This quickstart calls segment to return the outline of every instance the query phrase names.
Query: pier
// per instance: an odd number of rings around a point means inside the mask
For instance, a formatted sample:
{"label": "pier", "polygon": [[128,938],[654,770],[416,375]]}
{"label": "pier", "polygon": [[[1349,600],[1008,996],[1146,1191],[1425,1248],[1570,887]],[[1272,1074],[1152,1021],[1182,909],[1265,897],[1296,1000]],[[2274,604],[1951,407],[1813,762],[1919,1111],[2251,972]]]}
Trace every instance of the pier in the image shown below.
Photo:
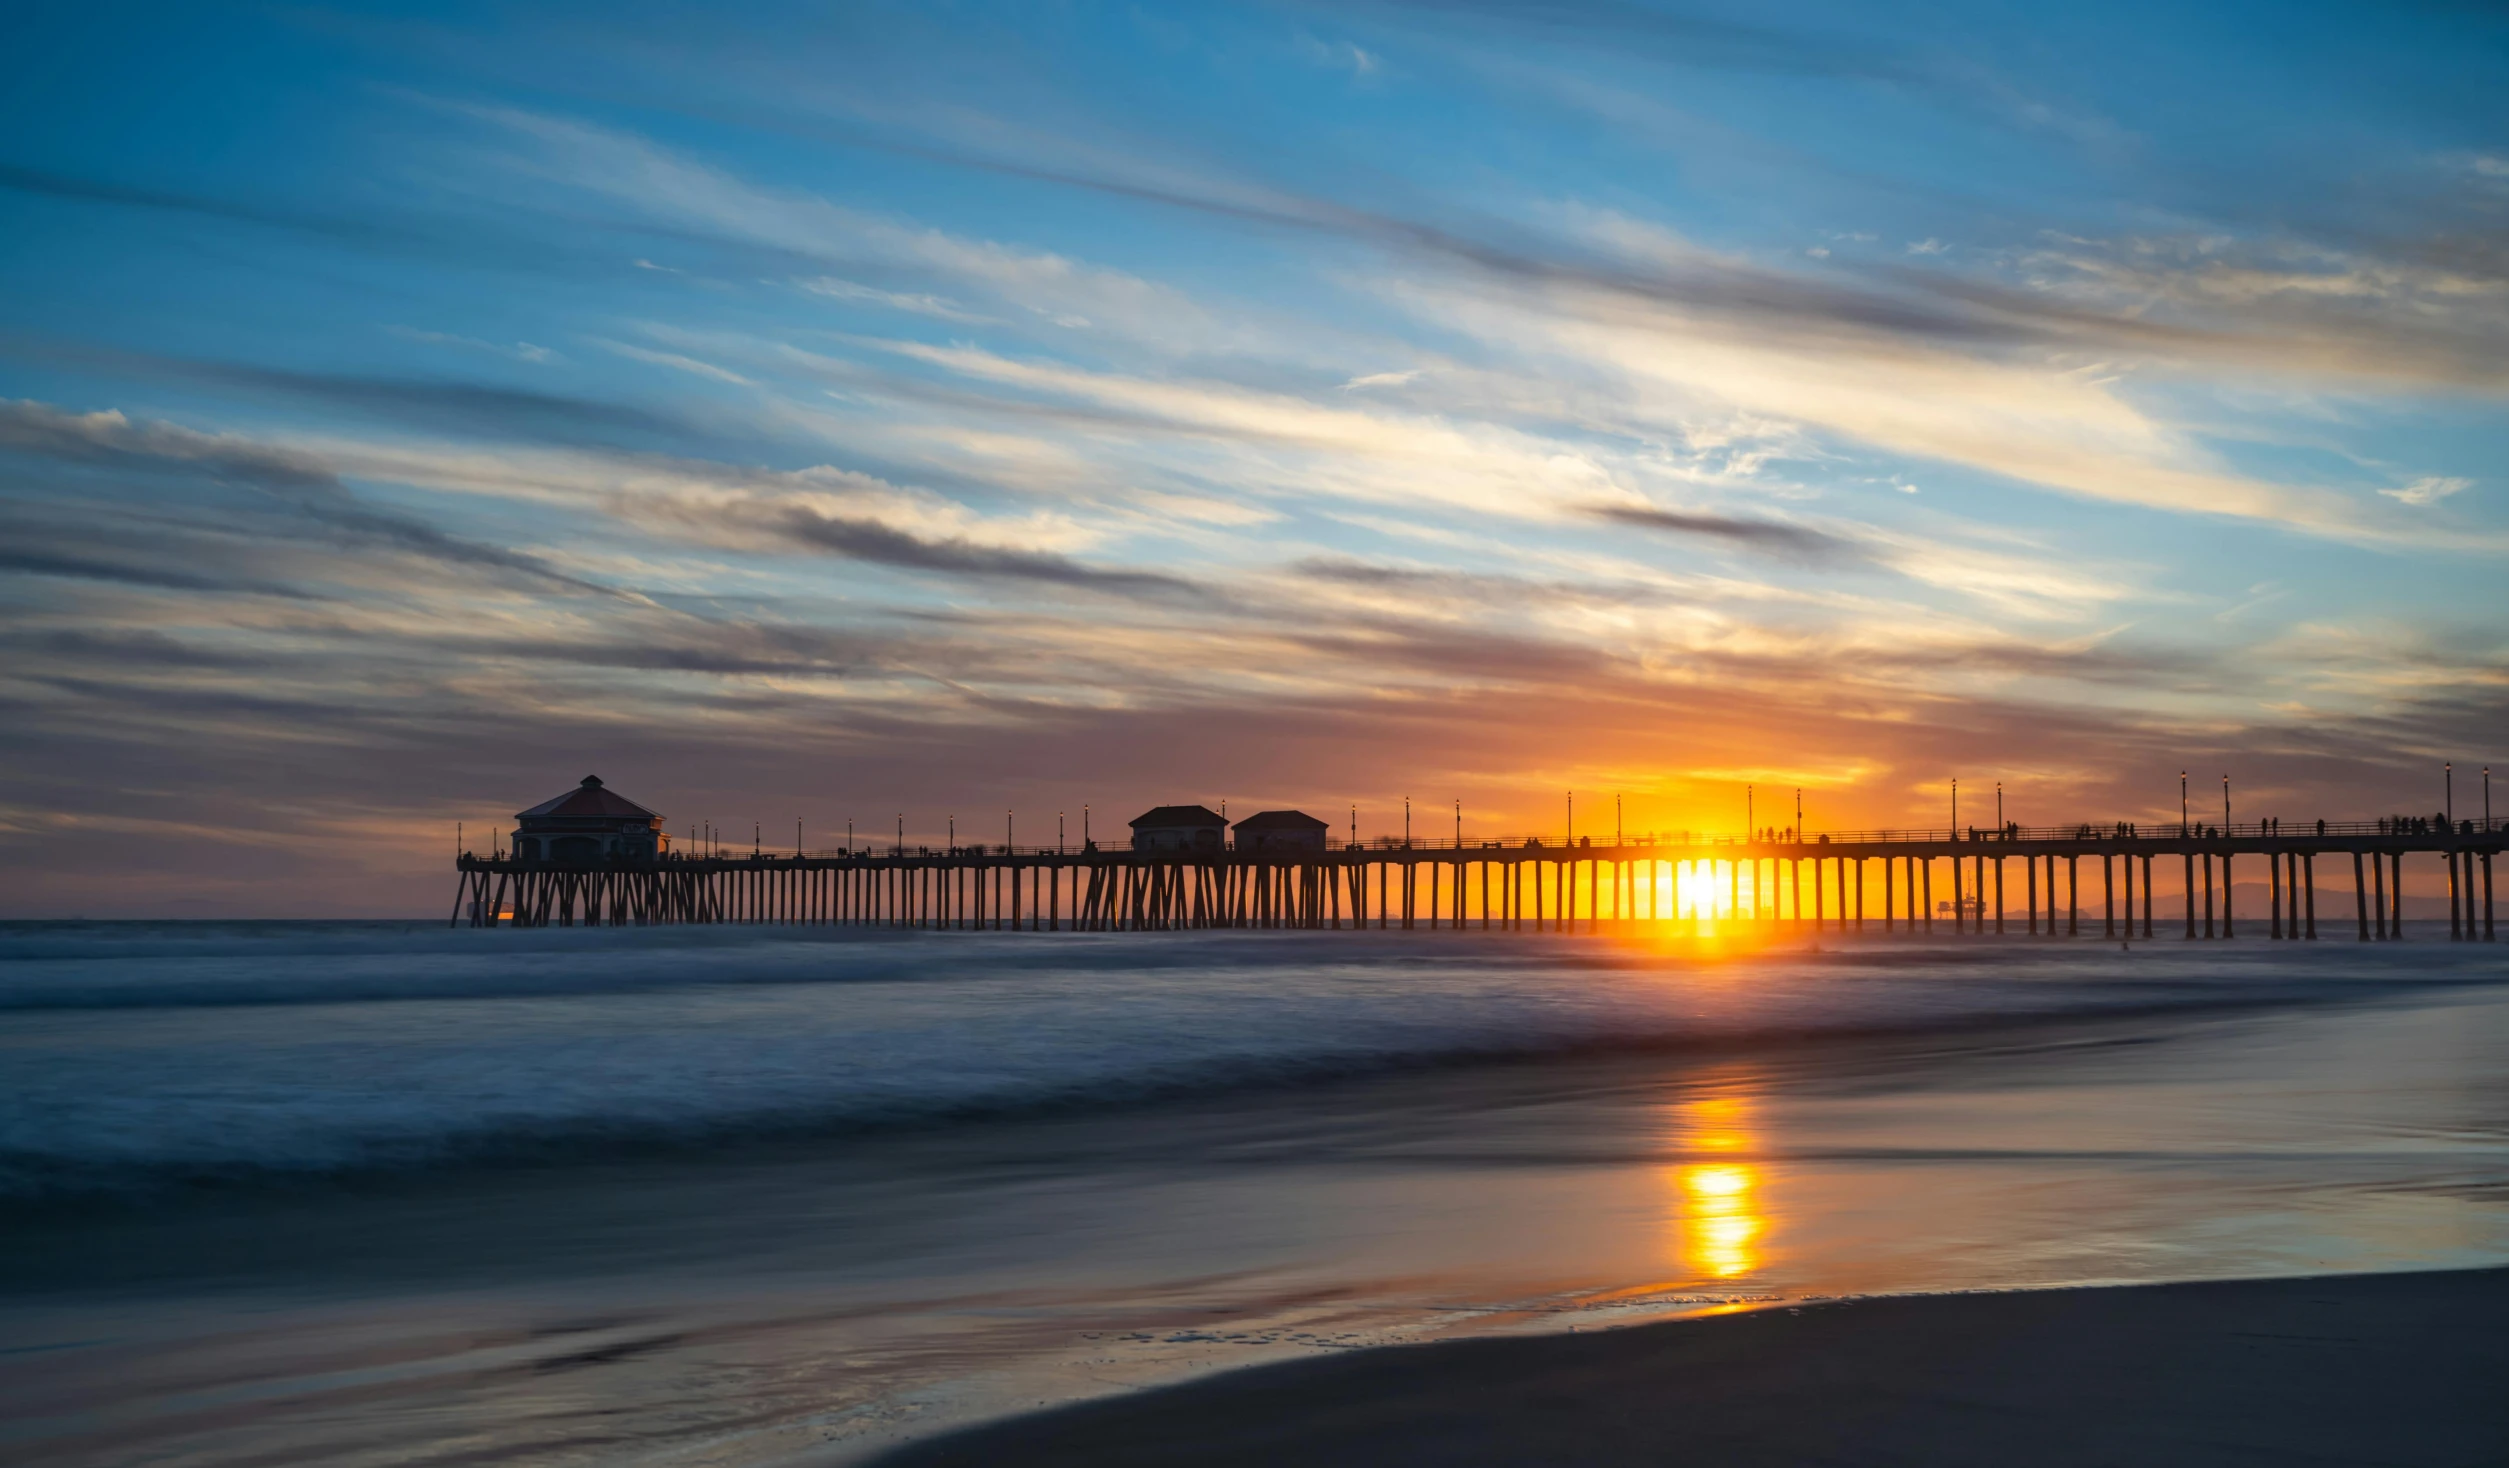
{"label": "pier", "polygon": [[[452,924],[479,927],[742,923],[1043,932],[1173,931],[1198,929],[1437,930],[1605,934],[1678,919],[1810,933],[2205,940],[2249,935],[2303,941],[2339,936],[2347,915],[2355,941],[2394,941],[2402,936],[2405,861],[2443,864],[2452,941],[2496,941],[2492,867],[2509,836],[2509,821],[2396,820],[2167,827],[2157,833],[2132,826],[1852,831],[1658,839],[1320,842],[1310,849],[1082,850],[984,845],[731,855],[664,852],[565,861],[461,854]],[[2319,863],[2349,864],[2352,912],[2319,912]],[[2233,912],[2233,880],[2244,872],[2264,876],[2265,911]],[[2179,899],[2164,906],[2156,897],[2155,872],[2178,877]]]}

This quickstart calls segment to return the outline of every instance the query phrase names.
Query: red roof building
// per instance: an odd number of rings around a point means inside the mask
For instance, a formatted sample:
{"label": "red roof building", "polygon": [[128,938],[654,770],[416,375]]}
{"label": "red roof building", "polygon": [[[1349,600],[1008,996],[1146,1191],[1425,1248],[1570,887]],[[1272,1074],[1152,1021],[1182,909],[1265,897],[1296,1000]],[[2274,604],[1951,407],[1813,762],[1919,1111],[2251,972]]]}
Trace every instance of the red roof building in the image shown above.
{"label": "red roof building", "polygon": [[573,790],[518,813],[512,848],[517,859],[588,865],[618,860],[653,860],[668,848],[662,816],[607,789],[598,776],[587,776]]}
{"label": "red roof building", "polygon": [[1321,851],[1327,848],[1329,823],[1296,810],[1262,811],[1238,821],[1234,827],[1235,847],[1239,850]]}

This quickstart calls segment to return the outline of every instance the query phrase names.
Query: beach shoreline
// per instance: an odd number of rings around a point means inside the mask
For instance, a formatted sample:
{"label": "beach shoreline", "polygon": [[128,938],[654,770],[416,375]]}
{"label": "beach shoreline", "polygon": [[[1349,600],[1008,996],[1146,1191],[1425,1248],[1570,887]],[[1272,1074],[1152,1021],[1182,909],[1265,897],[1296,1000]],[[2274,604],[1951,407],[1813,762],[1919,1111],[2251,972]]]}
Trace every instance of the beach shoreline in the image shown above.
{"label": "beach shoreline", "polygon": [[2509,1336],[2496,1327],[2509,1303],[2509,1268],[1871,1298],[1794,1306],[1572,1334],[1487,1338],[1372,1350],[1247,1369],[990,1424],[901,1448],[874,1460],[882,1468],[942,1465],[1362,1462],[1379,1465],[1924,1463],[1929,1464],[2465,1464],[2497,1461],[2509,1448]]}
{"label": "beach shoreline", "polygon": [[644,1462],[856,1462],[1077,1400],[1148,1403],[1158,1389],[1295,1359],[1338,1370],[1371,1349],[1437,1341],[1590,1336],[1760,1302],[1765,1323],[1940,1292],[2489,1268],[2509,1263],[2497,1077],[2509,1070],[2509,994],[2489,953],[2444,948],[2191,954],[2046,949],[1977,958],[1901,950],[1876,964],[1788,957],[1567,966],[1509,944],[1335,950],[1197,939],[1088,946],[1005,940],[972,972],[937,945],[796,943],[725,930],[649,953],[618,942],[547,943],[526,973],[465,958],[452,938],[298,931],[72,935],[10,972],[12,1060],[0,1166],[104,1186],[0,1202],[2,1459],[105,1468],[135,1459],[397,1464],[423,1442],[514,1465],[592,1461],[631,1441]]}

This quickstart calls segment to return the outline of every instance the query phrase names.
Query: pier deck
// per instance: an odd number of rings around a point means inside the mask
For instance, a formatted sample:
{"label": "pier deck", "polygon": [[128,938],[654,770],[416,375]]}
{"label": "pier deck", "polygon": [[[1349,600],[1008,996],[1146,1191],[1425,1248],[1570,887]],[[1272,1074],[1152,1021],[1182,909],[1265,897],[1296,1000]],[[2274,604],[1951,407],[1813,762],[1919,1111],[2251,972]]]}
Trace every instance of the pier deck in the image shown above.
{"label": "pier deck", "polygon": [[[1220,928],[1394,929],[1437,928],[1594,933],[1671,919],[1768,924],[1808,931],[2136,937],[2232,938],[2258,915],[2233,913],[2231,887],[2241,859],[2262,863],[2268,891],[2264,936],[2308,941],[2318,938],[2317,861],[2350,862],[2356,940],[2391,940],[2402,935],[2404,858],[2435,857],[2444,863],[2452,939],[2495,941],[2493,862],[2509,839],[2509,823],[2434,820],[2169,827],[2156,834],[2133,826],[1824,832],[1770,839],[1626,840],[1330,843],[1310,850],[1149,851],[991,846],[708,855],[584,865],[461,855],[452,923],[474,927],[766,923],[1042,931],[1139,931]],[[2155,864],[2181,879],[2165,920],[2155,895]]]}

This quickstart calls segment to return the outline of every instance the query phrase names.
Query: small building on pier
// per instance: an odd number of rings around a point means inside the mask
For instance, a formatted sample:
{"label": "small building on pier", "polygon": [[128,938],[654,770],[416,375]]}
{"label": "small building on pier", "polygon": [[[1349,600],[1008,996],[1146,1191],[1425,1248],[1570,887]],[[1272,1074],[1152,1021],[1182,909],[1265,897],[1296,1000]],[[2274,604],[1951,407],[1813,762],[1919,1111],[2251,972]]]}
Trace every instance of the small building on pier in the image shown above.
{"label": "small building on pier", "polygon": [[1136,851],[1219,851],[1226,846],[1227,822],[1222,815],[1198,804],[1158,806],[1131,821],[1131,848]]}
{"label": "small building on pier", "polygon": [[1236,823],[1234,830],[1236,850],[1244,851],[1322,851],[1326,849],[1330,823],[1296,810],[1274,810],[1259,812]]}
{"label": "small building on pier", "polygon": [[518,825],[512,837],[515,859],[586,865],[615,861],[654,860],[668,847],[662,816],[605,788],[599,776],[587,776],[571,791],[517,814]]}

